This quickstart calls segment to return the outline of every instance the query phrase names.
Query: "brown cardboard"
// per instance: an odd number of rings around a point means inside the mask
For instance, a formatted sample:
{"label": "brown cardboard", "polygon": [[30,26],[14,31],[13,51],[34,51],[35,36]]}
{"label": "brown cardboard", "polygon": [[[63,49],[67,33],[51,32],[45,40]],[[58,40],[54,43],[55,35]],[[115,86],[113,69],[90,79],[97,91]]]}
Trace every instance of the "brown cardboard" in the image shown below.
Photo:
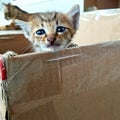
{"label": "brown cardboard", "polygon": [[7,76],[9,103],[9,108],[10,120],[119,120],[120,118],[120,61],[120,30],[118,26],[120,26],[120,10],[113,10],[113,11],[99,12],[94,12],[82,15],[80,23],[81,23],[80,29],[74,38],[74,42],[79,44],[82,47],[76,48],[72,48],[58,52],[54,53],[32,53],[20,55],[10,58],[6,60]]}
{"label": "brown cardboard", "polygon": [[8,88],[9,94],[10,116],[10,120],[31,120],[35,119],[46,120],[77,120],[81,119],[84,120],[88,119],[99,120],[114,120],[115,118],[120,119],[119,115],[120,111],[119,101],[120,101],[119,89],[120,83],[120,52],[120,41],[108,44],[104,44],[67,50],[60,52],[56,54],[52,53],[40,54],[30,54],[28,55],[15,57],[6,62],[9,67],[7,68],[8,74]]}
{"label": "brown cardboard", "polygon": [[119,9],[120,7],[120,0],[119,1]]}
{"label": "brown cardboard", "polygon": [[92,6],[95,6],[99,9],[105,9],[118,8],[120,7],[119,4],[119,0],[84,0],[84,7],[85,9]]}
{"label": "brown cardboard", "polygon": [[22,31],[20,30],[15,30],[17,31],[13,30],[8,30],[10,31],[0,31],[0,52],[1,54],[4,53],[9,50],[15,51],[17,53],[21,53],[22,54],[28,52],[30,47],[30,43],[24,36]]}

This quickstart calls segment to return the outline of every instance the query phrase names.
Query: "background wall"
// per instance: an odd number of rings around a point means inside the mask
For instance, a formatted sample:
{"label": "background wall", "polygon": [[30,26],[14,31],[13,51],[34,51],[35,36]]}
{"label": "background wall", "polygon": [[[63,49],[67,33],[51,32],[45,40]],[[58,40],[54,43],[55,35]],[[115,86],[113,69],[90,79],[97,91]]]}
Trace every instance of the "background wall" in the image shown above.
{"label": "background wall", "polygon": [[2,8],[2,3],[10,3],[18,6],[22,9],[30,13],[39,12],[52,11],[56,10],[62,12],[68,12],[71,8],[73,5],[78,4],[80,5],[80,9],[81,13],[83,12],[84,8],[84,0],[68,0],[70,1],[66,0],[0,0],[0,26],[2,26],[7,25],[11,23],[11,21],[8,21],[4,19],[4,16]]}
{"label": "background wall", "polygon": [[44,11],[42,12],[47,11],[52,11],[56,10],[58,11],[65,12],[69,11],[72,6],[76,4],[79,4],[80,6],[81,12],[83,12],[84,8],[84,0],[10,0],[11,3],[17,5],[21,8],[24,9],[24,10],[32,13],[35,12]]}

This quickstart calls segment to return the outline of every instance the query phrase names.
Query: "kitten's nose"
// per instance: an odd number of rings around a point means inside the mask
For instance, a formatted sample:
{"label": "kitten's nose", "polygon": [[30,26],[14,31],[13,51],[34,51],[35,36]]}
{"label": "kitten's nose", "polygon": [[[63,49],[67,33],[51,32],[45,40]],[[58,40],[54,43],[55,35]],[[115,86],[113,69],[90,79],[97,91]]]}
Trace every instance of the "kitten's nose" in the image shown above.
{"label": "kitten's nose", "polygon": [[52,43],[57,39],[54,37],[47,37],[47,41],[51,43]]}

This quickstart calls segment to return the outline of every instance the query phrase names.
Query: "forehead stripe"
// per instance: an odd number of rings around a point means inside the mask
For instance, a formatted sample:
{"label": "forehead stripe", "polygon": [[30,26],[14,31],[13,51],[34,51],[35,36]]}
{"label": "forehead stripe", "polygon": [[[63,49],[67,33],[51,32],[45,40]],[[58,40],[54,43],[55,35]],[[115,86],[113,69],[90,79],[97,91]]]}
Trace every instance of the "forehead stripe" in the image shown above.
{"label": "forehead stripe", "polygon": [[45,15],[41,15],[39,16],[42,21],[47,22],[54,21],[56,19],[57,13],[55,12],[53,13],[49,13]]}
{"label": "forehead stripe", "polygon": [[52,21],[56,19],[57,13],[54,13],[52,17]]}

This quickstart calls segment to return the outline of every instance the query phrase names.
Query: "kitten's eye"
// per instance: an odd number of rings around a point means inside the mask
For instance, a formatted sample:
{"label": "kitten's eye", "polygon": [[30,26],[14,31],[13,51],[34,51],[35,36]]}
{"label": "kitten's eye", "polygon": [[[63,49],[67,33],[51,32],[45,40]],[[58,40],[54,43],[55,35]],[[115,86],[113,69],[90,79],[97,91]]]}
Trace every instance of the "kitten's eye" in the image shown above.
{"label": "kitten's eye", "polygon": [[59,26],[58,25],[56,32],[60,32],[61,33],[65,32],[66,28],[67,27]]}
{"label": "kitten's eye", "polygon": [[37,36],[38,35],[42,35],[45,34],[45,30],[44,29],[40,29],[36,31]]}

